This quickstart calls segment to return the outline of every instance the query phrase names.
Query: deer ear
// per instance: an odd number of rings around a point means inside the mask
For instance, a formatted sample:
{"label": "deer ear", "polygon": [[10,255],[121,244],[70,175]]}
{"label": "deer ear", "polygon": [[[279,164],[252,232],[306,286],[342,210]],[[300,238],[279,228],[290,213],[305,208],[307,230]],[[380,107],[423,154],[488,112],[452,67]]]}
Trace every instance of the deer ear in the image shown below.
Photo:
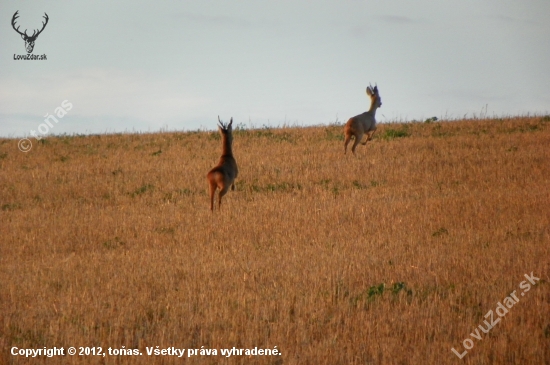
{"label": "deer ear", "polygon": [[367,95],[371,96],[373,95],[372,91],[370,87],[367,87],[366,90]]}
{"label": "deer ear", "polygon": [[232,122],[233,124],[232,116],[228,125],[228,129],[231,129],[232,127]]}

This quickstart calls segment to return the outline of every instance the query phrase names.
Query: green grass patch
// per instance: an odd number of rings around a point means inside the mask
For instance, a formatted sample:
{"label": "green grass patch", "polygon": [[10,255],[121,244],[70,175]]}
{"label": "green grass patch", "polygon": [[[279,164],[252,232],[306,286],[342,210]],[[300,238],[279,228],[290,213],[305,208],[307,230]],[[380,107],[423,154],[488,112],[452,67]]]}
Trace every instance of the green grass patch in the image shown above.
{"label": "green grass patch", "polygon": [[381,134],[381,138],[387,141],[399,138],[402,138],[410,136],[410,132],[409,132],[407,127],[403,126],[402,128],[398,129],[389,128],[384,130],[385,131]]}

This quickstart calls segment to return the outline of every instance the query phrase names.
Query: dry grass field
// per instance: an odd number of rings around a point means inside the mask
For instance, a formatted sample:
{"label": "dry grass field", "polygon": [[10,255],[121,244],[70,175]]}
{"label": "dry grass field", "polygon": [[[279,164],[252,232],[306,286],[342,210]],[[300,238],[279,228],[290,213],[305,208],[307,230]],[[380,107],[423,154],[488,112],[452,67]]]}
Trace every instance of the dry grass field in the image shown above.
{"label": "dry grass field", "polygon": [[[371,143],[358,147],[357,157],[343,154],[343,126],[234,130],[234,152],[240,170],[235,191],[225,195],[221,209],[210,213],[206,174],[219,160],[221,142],[218,133],[200,132],[47,137],[26,153],[18,151],[17,140],[0,138],[0,364],[461,364],[550,364],[550,116],[380,125]],[[27,358],[11,355],[12,349],[55,347],[95,347],[139,350],[143,355],[72,356]],[[217,349],[217,355],[149,356],[146,348]],[[276,348],[282,355],[221,356],[221,349]],[[515,291],[518,301],[505,313],[498,305]],[[488,311],[501,321],[486,333],[475,330],[489,322]],[[525,273],[541,279],[527,291]],[[451,349],[466,354],[460,359]]]}

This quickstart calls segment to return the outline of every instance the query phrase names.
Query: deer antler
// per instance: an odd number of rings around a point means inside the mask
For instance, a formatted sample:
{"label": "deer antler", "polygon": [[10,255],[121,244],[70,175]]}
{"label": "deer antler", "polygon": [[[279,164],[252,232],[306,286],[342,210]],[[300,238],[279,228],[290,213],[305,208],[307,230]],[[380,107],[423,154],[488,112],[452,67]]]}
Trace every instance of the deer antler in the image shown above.
{"label": "deer antler", "polygon": [[46,12],[44,16],[42,17],[45,18],[45,22],[41,22],[43,23],[43,25],[42,29],[38,30],[34,30],[32,35],[30,37],[27,33],[27,28],[24,33],[20,32],[19,29],[20,25],[19,27],[18,25],[16,29],[16,20],[19,16],[18,15],[18,11],[16,11],[12,18],[12,26],[15,31],[26,38],[27,39],[32,40],[37,38],[39,34],[43,31],[47,24],[49,19],[49,18]]}
{"label": "deer antler", "polygon": [[45,15],[42,17],[45,18],[45,22],[43,22],[43,26],[41,30],[36,33],[37,30],[35,30],[33,31],[33,35],[29,38],[35,38],[43,31],[46,26],[48,22],[49,18],[46,12]]}
{"label": "deer antler", "polygon": [[16,20],[19,16],[18,15],[18,11],[16,11],[12,18],[12,26],[14,30],[18,33],[23,36],[27,36],[28,37],[26,34],[26,31],[23,33],[19,31],[19,25],[16,29]]}

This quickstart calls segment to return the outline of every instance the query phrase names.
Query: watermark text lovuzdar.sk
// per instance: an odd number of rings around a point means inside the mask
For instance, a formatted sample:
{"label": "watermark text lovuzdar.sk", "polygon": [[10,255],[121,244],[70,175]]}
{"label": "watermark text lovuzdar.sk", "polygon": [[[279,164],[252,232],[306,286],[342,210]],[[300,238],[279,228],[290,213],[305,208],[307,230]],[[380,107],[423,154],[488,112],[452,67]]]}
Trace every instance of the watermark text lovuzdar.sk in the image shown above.
{"label": "watermark text lovuzdar.sk", "polygon": [[[489,310],[484,317],[491,321],[484,320],[485,327],[481,323],[470,335],[471,337],[479,341],[482,339],[482,334],[487,333],[500,322],[501,318],[505,316],[513,306],[519,302],[519,299],[516,293],[516,289],[507,296],[502,302],[498,302],[495,311],[498,317],[494,315],[493,310]],[[519,294],[522,296],[531,289],[531,285],[534,285],[541,279],[534,276],[532,271],[531,275],[526,274],[524,275],[527,280],[520,283],[519,288],[523,290]],[[463,346],[466,350],[460,353],[454,348],[451,348],[452,352],[461,359],[467,354],[469,350],[473,348],[474,344],[473,340],[467,337],[463,342]]]}
{"label": "watermark text lovuzdar.sk", "polygon": [[14,54],[14,60],[47,60],[47,56],[46,54],[40,55],[29,54],[23,55],[18,55]]}

